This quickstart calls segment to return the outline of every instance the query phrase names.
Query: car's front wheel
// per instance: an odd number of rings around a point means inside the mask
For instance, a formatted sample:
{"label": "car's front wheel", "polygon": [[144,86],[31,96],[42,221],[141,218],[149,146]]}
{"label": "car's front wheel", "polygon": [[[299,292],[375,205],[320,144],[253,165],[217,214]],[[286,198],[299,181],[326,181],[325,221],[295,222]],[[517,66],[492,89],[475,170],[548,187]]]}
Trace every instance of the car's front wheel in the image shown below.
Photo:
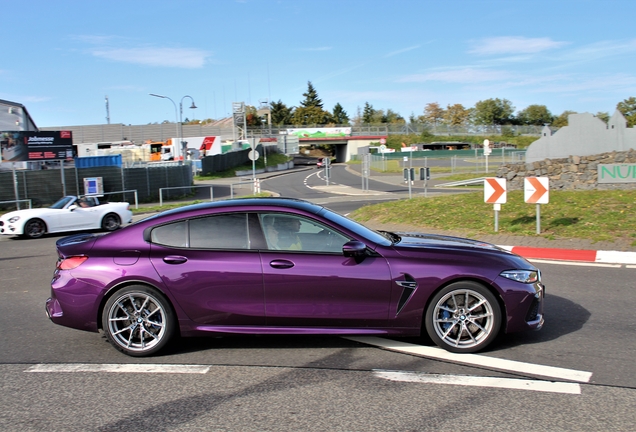
{"label": "car's front wheel", "polygon": [[139,285],[122,288],[109,298],[104,307],[102,314],[102,327],[109,342],[117,349],[128,355],[137,357],[153,355],[165,347],[175,332],[177,322],[168,300],[155,288]]}
{"label": "car's front wheel", "polygon": [[27,221],[24,227],[23,234],[26,237],[34,239],[42,237],[46,232],[46,225],[43,220],[39,219],[32,219]]}
{"label": "car's front wheel", "polygon": [[451,352],[460,353],[471,353],[481,350],[490,344],[498,335],[501,325],[502,316],[501,309],[494,295],[482,285],[471,281],[455,282],[440,291],[433,297],[424,317],[426,330],[431,339],[439,346]]}
{"label": "car's front wheel", "polygon": [[108,231],[112,231],[116,230],[121,226],[121,222],[119,216],[113,213],[108,213],[110,214],[105,215],[103,219],[102,220],[101,226],[103,230]]}

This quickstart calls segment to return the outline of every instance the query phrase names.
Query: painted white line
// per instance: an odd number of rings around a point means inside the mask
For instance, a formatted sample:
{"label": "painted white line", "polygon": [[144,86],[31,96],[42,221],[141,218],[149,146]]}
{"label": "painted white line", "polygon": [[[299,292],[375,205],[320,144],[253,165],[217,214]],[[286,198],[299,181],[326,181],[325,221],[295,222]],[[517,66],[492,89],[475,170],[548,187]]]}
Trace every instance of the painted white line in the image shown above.
{"label": "painted white line", "polygon": [[430,374],[409,372],[374,370],[373,373],[377,377],[392,381],[401,382],[466,386],[498,388],[568,394],[581,394],[581,388],[579,384],[573,383],[551,382],[544,381],[488,377],[450,375]]}
{"label": "painted white line", "polygon": [[580,262],[570,261],[550,260],[546,260],[530,258],[529,257],[528,261],[536,263],[550,264],[559,265],[580,266],[591,267],[616,268],[621,268],[623,264],[604,264],[593,262]]}
{"label": "painted white line", "polygon": [[80,364],[40,364],[29,367],[25,372],[48,373],[73,372],[94,372],[117,373],[163,373],[186,374],[206,374],[209,370],[211,366],[199,365],[143,364]]}
{"label": "painted white line", "polygon": [[456,363],[477,366],[507,372],[514,372],[528,375],[555,378],[567,381],[588,382],[593,374],[589,372],[555,367],[502,359],[473,354],[457,354],[449,352],[437,347],[431,347],[418,345],[376,337],[343,337],[346,339],[375,346],[394,351],[430,358],[438,359]]}
{"label": "painted white line", "polygon": [[596,262],[620,263],[627,264],[636,264],[636,252],[607,251],[598,251],[597,254]]}
{"label": "painted white line", "polygon": [[631,269],[636,268],[636,265],[626,265],[626,269],[627,268]]}

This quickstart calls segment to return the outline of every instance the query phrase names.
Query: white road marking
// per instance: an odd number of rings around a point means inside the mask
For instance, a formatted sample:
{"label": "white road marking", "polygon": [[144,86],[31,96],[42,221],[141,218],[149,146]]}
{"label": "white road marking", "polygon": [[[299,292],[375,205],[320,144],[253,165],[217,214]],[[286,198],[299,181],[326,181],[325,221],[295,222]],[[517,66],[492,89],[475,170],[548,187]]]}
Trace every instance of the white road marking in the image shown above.
{"label": "white road marking", "polygon": [[621,268],[623,264],[604,264],[593,262],[584,262],[568,261],[550,260],[546,260],[530,258],[529,257],[528,261],[536,263],[552,264],[559,265],[579,266],[592,267],[617,268]]}
{"label": "white road marking", "polygon": [[473,354],[457,354],[449,352],[437,347],[431,347],[418,345],[376,337],[345,337],[345,339],[380,347],[388,350],[463,364],[477,366],[507,372],[512,372],[535,376],[555,378],[567,381],[588,382],[593,374],[589,372],[555,367],[502,359]]}
{"label": "white road marking", "polygon": [[498,388],[545,392],[569,394],[581,394],[581,388],[579,384],[574,383],[552,382],[533,380],[487,377],[448,375],[431,374],[411,372],[391,371],[375,370],[373,374],[377,377],[393,381],[402,382],[452,385],[469,386]]}
{"label": "white road marking", "polygon": [[186,374],[204,374],[208,372],[211,367],[206,365],[152,364],[80,364],[40,364],[29,367],[25,372],[48,373],[71,372],[94,372],[117,373],[163,373]]}

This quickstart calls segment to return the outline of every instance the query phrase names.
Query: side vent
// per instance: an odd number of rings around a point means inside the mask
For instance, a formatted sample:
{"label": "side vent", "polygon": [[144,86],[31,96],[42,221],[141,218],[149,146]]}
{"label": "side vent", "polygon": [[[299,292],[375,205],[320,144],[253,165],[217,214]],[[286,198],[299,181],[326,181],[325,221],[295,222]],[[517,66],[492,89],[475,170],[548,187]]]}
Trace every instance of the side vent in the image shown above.
{"label": "side vent", "polygon": [[410,298],[418,286],[414,278],[408,274],[404,274],[404,280],[400,281],[396,281],[396,284],[403,288],[403,290],[398,303],[396,315],[397,317]]}

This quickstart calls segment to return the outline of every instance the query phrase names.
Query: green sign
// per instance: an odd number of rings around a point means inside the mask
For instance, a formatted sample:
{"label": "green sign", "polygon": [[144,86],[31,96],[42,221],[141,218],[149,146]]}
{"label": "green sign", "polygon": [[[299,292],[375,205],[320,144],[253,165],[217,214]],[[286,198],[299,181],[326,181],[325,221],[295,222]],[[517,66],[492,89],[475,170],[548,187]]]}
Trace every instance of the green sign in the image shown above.
{"label": "green sign", "polygon": [[636,164],[599,164],[597,167],[598,179],[598,183],[636,183]]}

